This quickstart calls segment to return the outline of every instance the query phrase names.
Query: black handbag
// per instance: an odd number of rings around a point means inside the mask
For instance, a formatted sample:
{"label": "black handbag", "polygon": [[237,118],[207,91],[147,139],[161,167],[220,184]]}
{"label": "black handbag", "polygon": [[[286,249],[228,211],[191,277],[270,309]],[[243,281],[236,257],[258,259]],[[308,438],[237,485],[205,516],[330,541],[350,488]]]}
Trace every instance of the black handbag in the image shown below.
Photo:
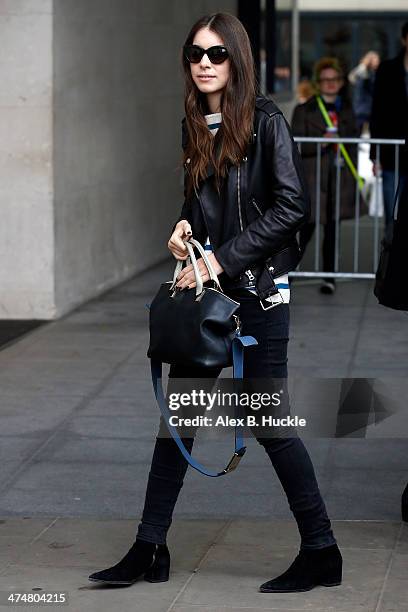
{"label": "black handbag", "polygon": [[[228,367],[232,365],[232,342],[241,325],[237,313],[240,304],[223,293],[216,274],[201,244],[191,237],[186,243],[195,274],[197,288],[180,290],[176,287],[177,277],[183,266],[183,260],[178,260],[172,280],[163,283],[150,305],[149,314],[150,341],[147,357],[166,363],[202,367]],[[198,268],[192,244],[199,251],[206,265],[213,286],[204,286]]]}
{"label": "black handbag", "polygon": [[[171,414],[165,398],[162,386],[162,362],[187,366],[210,367],[224,367],[233,366],[233,377],[243,379],[243,347],[258,344],[254,336],[241,336],[239,315],[235,314],[241,304],[223,293],[216,274],[201,244],[192,238],[185,242],[189,253],[186,264],[192,263],[195,275],[196,288],[180,290],[176,288],[177,277],[183,266],[183,260],[178,260],[172,280],[162,284],[152,302],[148,306],[149,314],[150,341],[147,355],[151,361],[151,370],[154,393],[167,427],[183,455],[192,467],[207,476],[218,477],[230,472],[236,468],[245,451],[242,425],[235,425],[235,451],[226,468],[219,472],[208,470],[193,458],[186,449],[175,426],[170,423]],[[195,258],[193,246],[198,249],[208,270],[213,287],[204,286]],[[239,414],[240,410],[238,405],[235,412]]]}

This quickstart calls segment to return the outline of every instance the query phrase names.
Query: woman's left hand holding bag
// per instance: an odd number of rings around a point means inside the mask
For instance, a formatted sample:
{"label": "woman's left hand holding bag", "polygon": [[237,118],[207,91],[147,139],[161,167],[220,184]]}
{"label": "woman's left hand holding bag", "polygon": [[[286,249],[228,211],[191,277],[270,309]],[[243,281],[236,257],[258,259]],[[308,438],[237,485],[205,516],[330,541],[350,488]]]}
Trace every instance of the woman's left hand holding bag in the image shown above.
{"label": "woman's left hand holding bag", "polygon": [[[178,281],[175,286],[180,289],[189,288],[194,288],[196,285],[194,272],[192,264],[187,265],[189,266],[184,267],[177,277]],[[207,268],[204,263],[203,258],[198,258],[197,263],[201,277],[204,283],[210,279]],[[208,257],[212,265],[217,276],[224,271],[222,267],[217,260],[214,254],[212,252]]]}

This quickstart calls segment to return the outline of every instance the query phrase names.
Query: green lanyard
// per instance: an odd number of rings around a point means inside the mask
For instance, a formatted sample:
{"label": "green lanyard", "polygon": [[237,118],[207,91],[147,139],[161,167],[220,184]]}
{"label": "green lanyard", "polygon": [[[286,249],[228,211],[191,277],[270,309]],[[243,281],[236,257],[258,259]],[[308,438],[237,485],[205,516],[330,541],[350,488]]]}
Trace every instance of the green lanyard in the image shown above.
{"label": "green lanyard", "polygon": [[[353,176],[358,183],[359,189],[362,190],[364,185],[364,179],[360,176],[358,174],[357,170],[346,149],[344,144],[340,144],[340,150],[344,158],[346,163],[350,170]],[[322,96],[317,95],[316,97],[319,108],[328,127],[335,127],[329,115],[321,97]]]}

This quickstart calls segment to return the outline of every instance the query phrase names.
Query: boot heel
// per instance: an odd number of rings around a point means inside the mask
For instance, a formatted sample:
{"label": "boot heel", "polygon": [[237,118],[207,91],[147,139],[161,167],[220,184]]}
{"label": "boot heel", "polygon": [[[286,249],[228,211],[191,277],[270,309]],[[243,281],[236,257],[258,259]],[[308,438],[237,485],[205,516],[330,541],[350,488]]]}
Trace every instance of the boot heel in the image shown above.
{"label": "boot heel", "polygon": [[320,585],[327,587],[337,586],[341,585],[342,581],[341,578],[340,580],[331,582],[320,582]]}
{"label": "boot heel", "polygon": [[160,545],[156,553],[154,562],[150,568],[145,572],[144,576],[144,580],[153,583],[164,582],[169,580],[170,560],[170,555],[168,549],[166,545]]}
{"label": "boot heel", "polygon": [[320,585],[328,587],[341,585],[342,581],[342,570],[340,567],[340,570],[335,572],[324,580],[321,580],[319,583]]}
{"label": "boot heel", "polygon": [[407,484],[401,498],[401,509],[402,519],[404,522],[408,522],[408,484]]}

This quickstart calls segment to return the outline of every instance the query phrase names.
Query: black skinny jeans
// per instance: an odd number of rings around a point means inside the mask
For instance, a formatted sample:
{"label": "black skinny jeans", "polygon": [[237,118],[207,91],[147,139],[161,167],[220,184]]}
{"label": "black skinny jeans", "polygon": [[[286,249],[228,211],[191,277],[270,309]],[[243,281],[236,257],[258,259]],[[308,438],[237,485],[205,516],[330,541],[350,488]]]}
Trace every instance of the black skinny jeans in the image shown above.
{"label": "black skinny jeans", "polygon": [[[296,433],[290,437],[258,437],[257,441],[263,446],[271,461],[287,497],[290,508],[294,515],[301,537],[301,548],[322,548],[336,543],[316,478],[312,462],[303,443]],[[240,302],[239,314],[241,319],[243,335],[253,335],[259,343],[245,350],[243,378],[266,378],[287,379],[287,348],[289,328],[289,304],[282,304],[266,311],[262,309],[257,296],[244,289],[226,291],[230,297]],[[173,511],[189,465],[171,436],[163,437],[159,433],[167,430],[164,420],[160,415],[160,428],[156,441],[150,470],[142,519],[138,527],[137,538],[163,544],[172,521]],[[171,378],[191,378],[214,379],[202,383],[199,388],[212,387],[214,380],[221,374],[219,369],[199,369],[170,366],[167,398],[171,389]],[[195,437],[181,437],[186,449],[191,452]]]}

